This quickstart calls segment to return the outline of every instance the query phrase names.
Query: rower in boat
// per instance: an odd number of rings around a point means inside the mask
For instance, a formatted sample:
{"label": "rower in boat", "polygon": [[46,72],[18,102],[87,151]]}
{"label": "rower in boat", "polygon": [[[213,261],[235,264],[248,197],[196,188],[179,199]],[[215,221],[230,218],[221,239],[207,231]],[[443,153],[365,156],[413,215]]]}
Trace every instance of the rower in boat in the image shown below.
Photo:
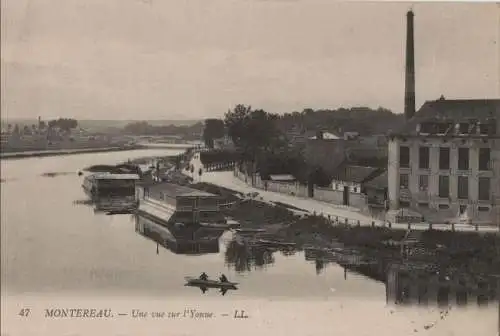
{"label": "rower in boat", "polygon": [[199,279],[200,277],[200,281],[201,280],[207,281],[208,279],[208,275],[204,272],[200,275]]}
{"label": "rower in boat", "polygon": [[228,282],[228,281],[227,277],[223,274],[222,274],[219,279],[220,281],[220,282],[224,283]]}

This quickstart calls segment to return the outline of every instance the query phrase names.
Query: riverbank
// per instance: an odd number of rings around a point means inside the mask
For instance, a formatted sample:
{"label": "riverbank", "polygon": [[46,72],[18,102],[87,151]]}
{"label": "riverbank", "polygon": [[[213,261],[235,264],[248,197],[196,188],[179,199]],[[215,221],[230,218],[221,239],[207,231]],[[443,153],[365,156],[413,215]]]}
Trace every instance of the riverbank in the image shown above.
{"label": "riverbank", "polygon": [[[339,254],[339,245],[341,253],[351,254],[351,258],[336,258],[346,267],[380,281],[385,281],[387,266],[392,263],[415,263],[428,266],[446,273],[491,277],[499,276],[500,270],[500,236],[495,233],[467,232],[431,230],[422,231],[412,237],[407,236],[407,230],[380,226],[350,226],[340,222],[336,222],[322,216],[300,213],[301,209],[291,208],[284,204],[264,202],[233,190],[206,183],[195,183],[190,187],[219,195],[223,198],[223,202],[234,204],[222,210],[224,214],[241,223],[241,228],[258,228],[267,230],[262,234],[258,234],[253,238],[263,238],[295,244],[295,249],[300,251],[310,249]],[[409,253],[403,257],[401,243],[407,244]],[[352,255],[358,256],[353,260]]]}
{"label": "riverbank", "polygon": [[148,148],[141,145],[131,145],[127,146],[112,147],[96,148],[74,149],[47,150],[18,152],[0,153],[0,160],[14,159],[18,159],[32,157],[43,157],[52,156],[69,155],[89,153],[110,152],[134,150],[144,149]]}

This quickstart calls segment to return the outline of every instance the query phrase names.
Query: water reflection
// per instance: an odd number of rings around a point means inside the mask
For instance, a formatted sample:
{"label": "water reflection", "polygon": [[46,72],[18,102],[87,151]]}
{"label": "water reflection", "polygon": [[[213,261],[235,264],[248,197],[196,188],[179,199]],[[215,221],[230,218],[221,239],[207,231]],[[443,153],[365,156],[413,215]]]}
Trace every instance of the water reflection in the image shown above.
{"label": "water reflection", "polygon": [[132,213],[137,207],[137,203],[134,197],[124,196],[122,197],[102,197],[94,199],[92,203],[95,212],[105,212],[109,214]]}
{"label": "water reflection", "polygon": [[[274,264],[275,260],[273,254],[280,249],[267,246],[263,246],[255,244],[251,244],[235,237],[226,244],[225,260],[227,266],[233,267],[235,271],[240,273],[244,272],[248,272],[254,269],[261,269],[268,265]],[[287,254],[291,252],[283,252]],[[285,250],[289,251],[291,250],[287,249]]]}
{"label": "water reflection", "polygon": [[80,205],[87,206],[93,208],[94,213],[106,213],[111,215],[114,214],[129,214],[134,212],[137,207],[137,203],[134,197],[124,197],[102,197],[91,199],[80,199],[73,201],[73,205]]}
{"label": "water reflection", "polygon": [[388,266],[386,282],[386,298],[388,303],[403,305],[436,305],[440,307],[457,306],[476,305],[481,307],[497,301],[499,293],[498,279],[494,276],[470,274],[463,272],[455,272],[452,270],[437,270],[428,265],[424,265],[405,263],[393,263]]}
{"label": "water reflection", "polygon": [[179,223],[162,225],[142,216],[135,215],[135,231],[141,235],[157,243],[157,254],[159,245],[176,254],[197,255],[216,253],[220,253],[219,243],[219,239],[224,232],[224,229],[214,228],[208,228],[195,224],[184,225]]}

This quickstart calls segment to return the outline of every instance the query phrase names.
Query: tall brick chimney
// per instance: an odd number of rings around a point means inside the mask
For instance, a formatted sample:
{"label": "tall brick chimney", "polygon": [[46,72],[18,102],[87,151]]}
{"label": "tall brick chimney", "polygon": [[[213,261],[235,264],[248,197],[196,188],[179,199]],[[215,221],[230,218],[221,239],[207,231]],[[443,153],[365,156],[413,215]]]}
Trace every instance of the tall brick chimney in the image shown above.
{"label": "tall brick chimney", "polygon": [[406,59],[405,82],[405,102],[404,111],[405,119],[407,120],[413,117],[415,113],[415,82],[414,47],[414,14],[411,9],[407,14],[407,26],[406,49]]}

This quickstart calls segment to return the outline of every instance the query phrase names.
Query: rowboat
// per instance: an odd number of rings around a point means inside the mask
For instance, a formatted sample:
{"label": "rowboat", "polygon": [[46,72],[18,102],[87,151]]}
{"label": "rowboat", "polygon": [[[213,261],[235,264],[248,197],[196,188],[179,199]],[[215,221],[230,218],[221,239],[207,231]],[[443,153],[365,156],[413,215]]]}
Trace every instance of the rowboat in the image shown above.
{"label": "rowboat", "polygon": [[235,289],[237,289],[236,285],[238,285],[238,283],[234,282],[223,282],[216,280],[204,280],[197,277],[185,277],[186,283],[185,285],[188,286],[198,287],[213,288]]}

